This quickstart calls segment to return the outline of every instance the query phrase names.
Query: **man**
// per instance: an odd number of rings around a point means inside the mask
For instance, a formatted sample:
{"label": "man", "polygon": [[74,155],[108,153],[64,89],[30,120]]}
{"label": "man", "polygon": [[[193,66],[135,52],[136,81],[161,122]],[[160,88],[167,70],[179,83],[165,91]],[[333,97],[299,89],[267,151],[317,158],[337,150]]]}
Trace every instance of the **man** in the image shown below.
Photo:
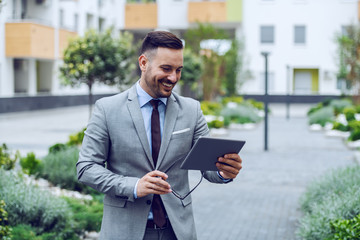
{"label": "man", "polygon": [[[184,195],[189,192],[188,171],[180,169],[181,163],[198,138],[209,133],[208,127],[201,111],[199,102],[189,98],[181,97],[171,91],[180,79],[183,63],[183,45],[180,39],[168,32],[160,31],[155,31],[147,34],[143,42],[140,56],[138,60],[141,71],[141,78],[135,85],[128,90],[112,97],[104,98],[96,102],[94,111],[86,131],[77,166],[78,180],[105,194],[104,203],[103,218],[100,235],[100,239],[178,239],[191,240],[196,238],[191,200],[191,196],[184,198],[177,198],[171,191]],[[238,154],[226,154],[216,165],[219,170],[214,172],[210,171],[202,173],[206,179],[215,183],[227,183],[236,177],[241,168],[241,159]]]}

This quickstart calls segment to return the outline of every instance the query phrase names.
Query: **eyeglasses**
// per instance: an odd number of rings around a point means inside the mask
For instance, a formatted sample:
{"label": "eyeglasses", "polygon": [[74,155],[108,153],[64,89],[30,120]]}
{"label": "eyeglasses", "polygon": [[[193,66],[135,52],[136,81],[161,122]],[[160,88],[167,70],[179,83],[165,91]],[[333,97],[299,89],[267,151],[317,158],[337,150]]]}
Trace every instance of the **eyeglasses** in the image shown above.
{"label": "eyeglasses", "polygon": [[195,187],[193,187],[193,189],[189,191],[186,195],[182,196],[178,193],[172,189],[172,191],[173,195],[181,200],[183,200],[187,197],[199,186],[203,179],[205,172],[202,172],[200,181],[197,183]]}

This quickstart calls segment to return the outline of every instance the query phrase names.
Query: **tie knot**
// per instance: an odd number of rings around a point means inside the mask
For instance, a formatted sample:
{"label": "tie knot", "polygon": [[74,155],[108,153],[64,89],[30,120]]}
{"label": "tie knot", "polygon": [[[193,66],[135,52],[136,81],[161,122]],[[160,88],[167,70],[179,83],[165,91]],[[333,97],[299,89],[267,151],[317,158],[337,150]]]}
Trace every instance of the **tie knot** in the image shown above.
{"label": "tie knot", "polygon": [[158,109],[159,100],[152,99],[151,101],[150,99],[150,104],[152,105],[153,109]]}

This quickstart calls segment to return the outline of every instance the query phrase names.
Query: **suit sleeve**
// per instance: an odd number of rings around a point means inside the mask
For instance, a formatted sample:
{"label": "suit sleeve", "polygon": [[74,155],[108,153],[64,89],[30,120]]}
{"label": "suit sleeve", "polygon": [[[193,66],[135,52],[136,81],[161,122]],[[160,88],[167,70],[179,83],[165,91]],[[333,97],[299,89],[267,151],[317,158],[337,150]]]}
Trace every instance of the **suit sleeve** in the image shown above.
{"label": "suit sleeve", "polygon": [[127,177],[116,174],[105,168],[105,164],[108,157],[109,148],[111,144],[107,127],[105,111],[100,101],[97,101],[90,121],[87,127],[76,167],[77,169],[77,174],[79,181],[91,187],[100,192],[104,193],[113,197],[117,197],[129,200],[134,202],[134,196],[133,194],[135,185],[138,179],[133,177]]}
{"label": "suit sleeve", "polygon": [[[198,119],[197,117],[197,122],[194,134],[193,142],[193,146],[200,136],[208,136],[209,134],[209,130],[208,126],[201,109],[200,106],[199,102],[197,105],[197,113]],[[218,175],[216,171],[206,171],[204,172],[204,176],[209,182],[218,183],[227,183],[226,181],[224,182]]]}

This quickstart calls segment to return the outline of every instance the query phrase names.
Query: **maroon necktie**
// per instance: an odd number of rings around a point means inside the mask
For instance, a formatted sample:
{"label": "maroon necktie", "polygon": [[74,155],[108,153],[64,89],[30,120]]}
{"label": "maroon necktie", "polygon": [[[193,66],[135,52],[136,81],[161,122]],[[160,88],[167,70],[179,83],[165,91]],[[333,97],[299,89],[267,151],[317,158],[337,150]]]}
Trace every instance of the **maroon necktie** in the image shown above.
{"label": "maroon necktie", "polygon": [[[154,162],[154,166],[156,167],[159,151],[161,143],[160,120],[158,109],[159,100],[154,100],[154,99],[150,101],[151,106],[152,104],[153,109],[151,117],[151,128],[152,150],[152,157]],[[166,223],[165,213],[165,209],[161,200],[160,196],[155,194],[153,198],[152,206],[153,216],[154,223],[159,227],[163,227]]]}

